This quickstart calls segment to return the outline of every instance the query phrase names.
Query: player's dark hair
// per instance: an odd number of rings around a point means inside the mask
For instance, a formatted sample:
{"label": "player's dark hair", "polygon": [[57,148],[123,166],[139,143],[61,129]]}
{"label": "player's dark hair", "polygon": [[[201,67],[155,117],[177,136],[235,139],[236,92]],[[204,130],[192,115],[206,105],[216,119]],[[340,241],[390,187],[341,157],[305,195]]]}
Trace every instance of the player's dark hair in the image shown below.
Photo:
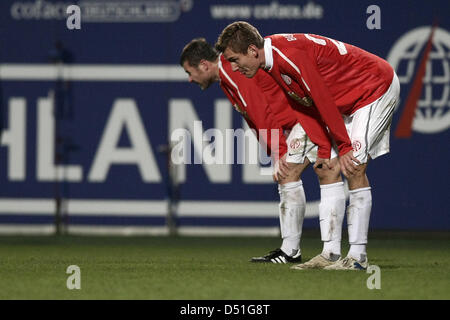
{"label": "player's dark hair", "polygon": [[237,53],[247,54],[248,47],[252,44],[256,46],[259,50],[264,47],[264,40],[256,28],[250,24],[244,21],[238,21],[232,23],[225,28],[219,36],[215,46],[218,51],[223,52],[228,47],[233,51]]}
{"label": "player's dark hair", "polygon": [[197,38],[192,40],[183,48],[182,53],[180,57],[180,64],[182,67],[186,60],[192,67],[198,67],[201,60],[206,60],[212,62],[216,60],[219,54],[216,49],[205,40],[205,38]]}

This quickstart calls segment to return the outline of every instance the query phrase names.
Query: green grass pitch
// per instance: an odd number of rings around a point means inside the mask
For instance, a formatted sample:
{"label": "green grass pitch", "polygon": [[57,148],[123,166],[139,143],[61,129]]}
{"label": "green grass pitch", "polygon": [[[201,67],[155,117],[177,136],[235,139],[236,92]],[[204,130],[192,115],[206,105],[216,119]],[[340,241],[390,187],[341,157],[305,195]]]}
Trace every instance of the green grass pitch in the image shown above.
{"label": "green grass pitch", "polygon": [[[262,254],[279,246],[279,238],[243,237],[92,237],[62,236],[32,237],[0,236],[0,299],[100,299],[217,300],[242,300],[357,299],[450,299],[450,233],[446,232],[371,232],[368,249],[370,264],[378,265],[381,270],[381,289],[368,290],[366,283],[371,275],[363,271],[290,270],[290,265],[258,264],[248,262],[250,257]],[[305,231],[302,241],[302,253],[304,262],[321,251],[319,230]],[[65,273],[68,265],[78,265],[81,270],[81,290],[68,290],[65,283],[70,275]],[[343,254],[348,253],[347,239],[343,239]]]}

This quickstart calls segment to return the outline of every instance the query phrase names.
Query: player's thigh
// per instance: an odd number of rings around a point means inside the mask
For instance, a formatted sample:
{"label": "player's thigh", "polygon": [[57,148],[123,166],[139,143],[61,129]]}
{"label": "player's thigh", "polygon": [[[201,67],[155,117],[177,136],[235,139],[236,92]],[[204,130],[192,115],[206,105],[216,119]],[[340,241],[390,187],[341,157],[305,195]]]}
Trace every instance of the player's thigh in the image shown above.
{"label": "player's thigh", "polygon": [[305,159],[309,159],[309,162],[315,162],[317,155],[317,151],[318,147],[311,141],[302,127],[298,122],[292,129],[289,134],[286,140],[287,146],[288,148],[286,156],[286,162],[288,163],[301,164],[305,162]]}
{"label": "player's thigh", "polygon": [[352,143],[353,151],[354,156],[363,164],[368,162],[369,157],[373,159],[389,152],[389,140],[391,123],[393,114],[398,98],[399,91],[395,90],[387,91],[381,98],[370,104],[359,109],[351,115],[344,118],[348,134]]}
{"label": "player's thigh", "polygon": [[306,158],[303,163],[287,163],[288,167],[287,168],[287,175],[278,182],[281,184],[283,184],[291,182],[295,182],[299,180],[300,180],[302,174],[305,169],[310,165],[310,161]]}

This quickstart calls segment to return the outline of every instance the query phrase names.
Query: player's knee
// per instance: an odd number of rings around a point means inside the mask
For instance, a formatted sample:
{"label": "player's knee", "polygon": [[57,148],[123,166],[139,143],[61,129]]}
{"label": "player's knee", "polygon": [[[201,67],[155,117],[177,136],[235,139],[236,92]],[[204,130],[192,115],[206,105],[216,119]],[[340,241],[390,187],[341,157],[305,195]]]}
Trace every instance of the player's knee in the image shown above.
{"label": "player's knee", "polygon": [[338,182],[342,181],[342,178],[340,172],[340,167],[338,162],[332,164],[332,168],[331,169],[325,166],[320,167],[322,168],[315,167],[314,170],[319,180],[320,185],[321,184],[329,184]]}
{"label": "player's knee", "polygon": [[366,175],[367,163],[365,163],[363,164],[357,165],[356,169],[354,173],[355,176],[358,177],[364,177]]}
{"label": "player's knee", "polygon": [[351,190],[369,186],[369,184],[368,179],[366,174],[367,164],[361,164],[363,165],[358,165],[356,169],[353,173],[348,173],[345,175],[348,181],[349,185],[349,187]]}
{"label": "player's knee", "polygon": [[282,185],[288,183],[295,182],[301,179],[301,174],[297,175],[294,174],[290,174],[285,177],[279,179],[278,182],[278,183]]}
{"label": "player's knee", "polygon": [[345,173],[344,174],[345,178],[349,180],[359,180],[366,174],[363,171],[358,168],[357,168],[352,172],[348,171]]}
{"label": "player's knee", "polygon": [[298,181],[301,177],[302,172],[304,171],[308,164],[302,163],[304,164],[296,163],[287,163],[288,165],[288,172],[287,176],[282,179],[278,182],[282,184]]}
{"label": "player's knee", "polygon": [[319,181],[320,184],[329,184],[338,182],[342,181],[342,179],[339,171],[334,170],[334,168],[332,169],[321,169],[315,170],[316,174],[317,174]]}

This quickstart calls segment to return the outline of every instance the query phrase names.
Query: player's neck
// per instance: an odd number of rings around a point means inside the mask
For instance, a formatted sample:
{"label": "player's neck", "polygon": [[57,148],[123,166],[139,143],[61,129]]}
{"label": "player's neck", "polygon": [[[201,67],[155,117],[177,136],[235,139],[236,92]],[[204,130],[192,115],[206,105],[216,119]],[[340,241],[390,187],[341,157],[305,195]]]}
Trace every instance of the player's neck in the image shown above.
{"label": "player's neck", "polygon": [[218,63],[219,63],[219,58],[217,58],[216,61],[215,61],[211,64],[213,79],[214,82],[219,82],[220,80],[220,75]]}
{"label": "player's neck", "polygon": [[262,69],[264,69],[266,64],[265,54],[264,47],[260,49],[258,49],[258,57],[259,67]]}

